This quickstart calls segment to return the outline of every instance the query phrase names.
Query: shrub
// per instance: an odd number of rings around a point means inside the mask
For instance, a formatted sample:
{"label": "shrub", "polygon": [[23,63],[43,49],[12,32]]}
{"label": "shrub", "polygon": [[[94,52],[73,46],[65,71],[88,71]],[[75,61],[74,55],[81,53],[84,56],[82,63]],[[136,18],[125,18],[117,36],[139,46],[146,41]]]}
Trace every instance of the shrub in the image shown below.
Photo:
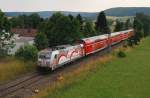
{"label": "shrub", "polygon": [[117,54],[118,57],[122,58],[126,57],[126,53],[125,52],[120,50]]}
{"label": "shrub", "polygon": [[20,47],[20,49],[18,49],[18,50],[15,55],[15,56],[24,60],[36,60],[38,51],[36,47],[32,45],[25,45],[24,47]]}

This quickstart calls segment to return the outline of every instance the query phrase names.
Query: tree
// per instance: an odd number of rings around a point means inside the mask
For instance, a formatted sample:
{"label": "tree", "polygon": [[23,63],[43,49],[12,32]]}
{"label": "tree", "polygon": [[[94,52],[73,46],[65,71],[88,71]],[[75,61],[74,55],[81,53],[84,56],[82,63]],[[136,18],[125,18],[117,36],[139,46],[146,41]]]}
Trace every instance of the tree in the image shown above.
{"label": "tree", "polygon": [[0,10],[0,57],[6,56],[8,53],[8,49],[11,48],[13,42],[14,41],[10,40],[13,35],[14,34],[9,32],[10,28],[10,24],[7,18],[4,13]]}
{"label": "tree", "polygon": [[80,32],[80,25],[77,19],[75,19],[71,20],[68,16],[64,16],[63,14],[59,13],[55,13],[55,15],[54,13],[50,19],[49,17],[49,19],[44,28],[45,28],[44,32],[46,32],[46,36],[47,36],[49,42],[49,46],[54,46],[64,44],[68,44],[73,42],[73,41],[78,39],[82,37],[81,33]]}
{"label": "tree", "polygon": [[88,21],[87,21],[85,25],[83,30],[84,32],[84,37],[88,37],[95,36],[96,35],[94,26],[93,26],[92,22]]}
{"label": "tree", "polygon": [[124,30],[124,23],[117,20],[116,23],[116,25],[114,31],[116,32]]}
{"label": "tree", "polygon": [[0,31],[5,30],[6,32],[10,30],[10,24],[7,18],[4,13],[0,10]]}
{"label": "tree", "polygon": [[138,13],[137,12],[136,17],[140,22],[141,20],[141,22],[143,25],[144,36],[146,36],[150,35],[150,17],[146,15],[145,15],[142,13]]}
{"label": "tree", "polygon": [[78,21],[79,19],[80,24],[82,25],[83,24],[83,20],[81,15],[79,13],[76,17]]}
{"label": "tree", "polygon": [[80,30],[82,33],[83,27],[83,19],[81,15],[79,13],[76,17],[77,21],[78,20],[80,24]]}
{"label": "tree", "polygon": [[70,13],[68,16],[72,21],[74,18]]}
{"label": "tree", "polygon": [[130,19],[127,19],[125,23],[125,30],[132,28],[132,23],[131,25]]}
{"label": "tree", "polygon": [[146,19],[146,20],[143,25],[143,29],[144,35],[145,37],[149,35],[150,35],[150,18]]}
{"label": "tree", "polygon": [[48,47],[48,40],[45,34],[40,32],[40,33],[37,34],[34,41],[35,42],[35,46],[40,50],[44,49]]}
{"label": "tree", "polygon": [[29,27],[28,22],[29,24],[29,20],[27,15],[21,15],[19,16],[18,17],[19,23],[19,27],[24,28],[28,28]]}
{"label": "tree", "polygon": [[144,37],[143,26],[142,22],[135,17],[133,26],[134,28],[135,33],[134,38],[135,45],[136,43],[137,45],[139,41],[140,43],[141,38]]}
{"label": "tree", "polygon": [[108,31],[110,31],[108,26],[107,23],[106,17],[104,11],[100,12],[97,18],[96,25],[96,29],[98,33],[99,31],[99,34],[106,34],[110,32]]}
{"label": "tree", "polygon": [[80,25],[79,21],[75,18],[71,21],[71,23],[70,27],[71,25],[70,29],[72,41],[74,41],[78,40],[83,37],[83,35],[80,31]]}
{"label": "tree", "polygon": [[45,20],[42,22],[41,21],[37,28],[38,31],[41,32],[45,32],[46,28],[47,30],[47,26],[48,22],[47,24],[48,20],[47,19]]}
{"label": "tree", "polygon": [[129,38],[129,43],[130,45],[137,44],[135,45],[139,44],[139,43],[141,39],[142,38],[150,34],[149,31],[150,33],[150,23],[149,16],[145,15],[142,13],[137,13],[134,19],[133,26],[134,30],[134,34],[135,33],[133,37]]}
{"label": "tree", "polygon": [[8,53],[9,47],[11,43],[12,42],[9,42],[10,37],[11,37],[10,33],[5,31],[5,30],[1,31],[0,32],[0,57],[3,57],[7,55]]}
{"label": "tree", "polygon": [[43,22],[43,19],[41,18],[40,17],[37,13],[34,13],[28,16],[26,15],[19,15],[18,17],[14,17],[11,19],[10,20],[11,24],[13,28],[19,27],[20,28],[32,28],[37,29],[38,25],[42,22]]}
{"label": "tree", "polygon": [[28,16],[29,20],[28,26],[29,24],[31,28],[37,28],[41,21],[42,23],[43,19],[41,18],[40,17],[37,13],[34,13]]}
{"label": "tree", "polygon": [[11,24],[12,29],[13,28],[18,27],[16,28],[20,27],[20,23],[21,23],[19,19],[16,17],[14,17],[9,20]]}

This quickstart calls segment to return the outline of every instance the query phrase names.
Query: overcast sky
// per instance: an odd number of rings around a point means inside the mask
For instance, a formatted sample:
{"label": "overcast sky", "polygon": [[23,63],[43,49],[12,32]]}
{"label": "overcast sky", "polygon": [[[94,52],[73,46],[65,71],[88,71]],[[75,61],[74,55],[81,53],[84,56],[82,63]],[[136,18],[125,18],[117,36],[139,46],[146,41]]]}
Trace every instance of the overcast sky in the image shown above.
{"label": "overcast sky", "polygon": [[31,11],[29,12],[36,11],[74,11],[91,12],[98,12],[109,8],[116,7],[146,7],[150,7],[150,0],[0,0],[0,9],[3,11],[8,11],[6,12],[15,11]]}

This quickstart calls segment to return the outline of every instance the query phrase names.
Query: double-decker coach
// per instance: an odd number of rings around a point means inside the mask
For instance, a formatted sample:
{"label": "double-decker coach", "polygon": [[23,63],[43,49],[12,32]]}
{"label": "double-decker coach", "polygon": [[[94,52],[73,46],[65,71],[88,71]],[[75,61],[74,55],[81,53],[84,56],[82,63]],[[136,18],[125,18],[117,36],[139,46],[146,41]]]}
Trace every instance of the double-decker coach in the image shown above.
{"label": "double-decker coach", "polygon": [[103,49],[107,47],[108,41],[108,34],[103,34],[105,35],[96,36],[87,38],[81,39],[84,46],[84,50],[86,55],[96,52]]}

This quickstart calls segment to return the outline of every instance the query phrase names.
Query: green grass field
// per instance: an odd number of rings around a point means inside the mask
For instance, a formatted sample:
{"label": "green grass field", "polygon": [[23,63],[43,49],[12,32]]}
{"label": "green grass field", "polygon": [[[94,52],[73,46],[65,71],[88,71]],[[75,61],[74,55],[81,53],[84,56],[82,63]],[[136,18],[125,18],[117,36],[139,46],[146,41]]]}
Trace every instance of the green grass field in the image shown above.
{"label": "green grass field", "polygon": [[101,65],[97,63],[97,67],[96,71],[90,72],[85,76],[83,76],[75,82],[68,85],[66,85],[58,89],[51,92],[46,96],[43,98],[150,98],[150,37],[145,39],[144,39],[141,44],[130,51],[127,52],[127,57],[125,58],[117,58],[110,62],[104,63],[106,64]]}

